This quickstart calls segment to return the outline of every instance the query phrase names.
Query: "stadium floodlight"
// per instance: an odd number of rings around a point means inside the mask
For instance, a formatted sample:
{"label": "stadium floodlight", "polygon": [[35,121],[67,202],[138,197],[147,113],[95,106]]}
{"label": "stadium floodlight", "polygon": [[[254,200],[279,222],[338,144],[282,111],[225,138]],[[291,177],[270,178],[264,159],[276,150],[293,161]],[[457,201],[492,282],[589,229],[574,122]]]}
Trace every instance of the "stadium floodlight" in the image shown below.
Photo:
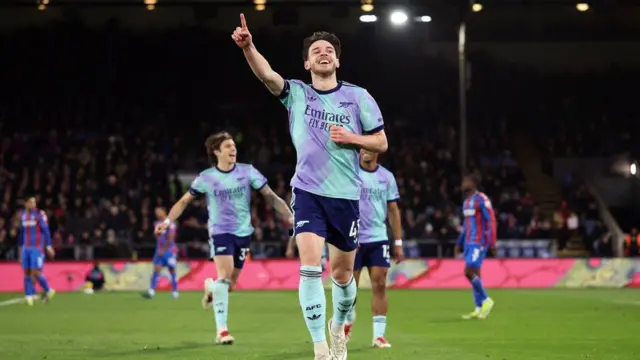
{"label": "stadium floodlight", "polygon": [[266,9],[266,5],[267,1],[265,0],[254,0],[253,2],[255,6],[255,10],[258,11],[262,11]]}
{"label": "stadium floodlight", "polygon": [[629,171],[630,175],[635,176],[637,173],[637,165],[636,163],[632,163],[629,167]]}
{"label": "stadium floodlight", "polygon": [[483,10],[483,7],[482,3],[479,2],[475,2],[472,6],[472,11],[477,13]]}
{"label": "stadium floodlight", "polygon": [[376,22],[377,20],[377,16],[375,15],[361,15],[359,19],[360,19],[361,22],[369,23]]}
{"label": "stadium floodlight", "polygon": [[432,21],[432,20],[431,16],[428,16],[424,15],[426,16],[421,16],[416,18],[416,21],[419,22],[428,23]]}
{"label": "stadium floodlight", "polygon": [[585,12],[589,10],[590,8],[589,4],[585,2],[580,2],[576,4],[576,9],[581,12]]}
{"label": "stadium floodlight", "polygon": [[154,10],[157,3],[157,0],[144,0],[144,4],[146,5],[146,9],[150,11]]}
{"label": "stadium floodlight", "polygon": [[391,23],[395,25],[402,25],[406,23],[408,19],[408,16],[406,12],[400,10],[396,10],[391,13],[390,18]]}
{"label": "stadium floodlight", "polygon": [[49,4],[49,0],[41,0],[37,1],[37,9],[41,11],[46,10],[46,6]]}
{"label": "stadium floodlight", "polygon": [[374,10],[373,0],[361,0],[361,10],[364,12],[370,12]]}

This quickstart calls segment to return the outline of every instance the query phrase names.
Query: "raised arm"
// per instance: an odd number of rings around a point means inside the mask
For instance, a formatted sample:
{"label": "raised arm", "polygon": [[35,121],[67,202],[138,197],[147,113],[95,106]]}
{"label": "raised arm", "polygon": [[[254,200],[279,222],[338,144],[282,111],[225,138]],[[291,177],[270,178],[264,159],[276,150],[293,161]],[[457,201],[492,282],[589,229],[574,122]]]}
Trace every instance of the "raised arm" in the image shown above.
{"label": "raised arm", "polygon": [[273,70],[268,62],[258,51],[253,43],[251,33],[249,32],[244,14],[240,14],[240,18],[241,26],[236,28],[231,37],[233,39],[237,46],[241,48],[248,63],[253,72],[260,81],[264,83],[271,93],[276,96],[280,96],[284,90],[285,82],[281,76]]}

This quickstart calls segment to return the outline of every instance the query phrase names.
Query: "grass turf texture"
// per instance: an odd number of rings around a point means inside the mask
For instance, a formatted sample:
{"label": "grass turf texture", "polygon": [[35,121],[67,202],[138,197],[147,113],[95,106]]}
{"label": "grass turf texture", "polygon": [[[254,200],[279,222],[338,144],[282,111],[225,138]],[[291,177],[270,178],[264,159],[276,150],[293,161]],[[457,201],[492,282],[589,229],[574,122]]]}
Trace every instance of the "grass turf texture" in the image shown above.
{"label": "grass turf texture", "polygon": [[[213,310],[205,311],[200,306],[201,293],[182,293],[180,299],[174,301],[168,293],[158,293],[154,300],[144,300],[136,293],[106,293],[89,296],[82,294],[58,294],[50,304],[37,303],[33,307],[17,304],[0,307],[0,347],[3,359],[22,360],[150,359],[155,360],[192,360],[257,359],[280,360],[313,359],[312,345],[302,317],[296,292],[233,292],[231,296],[229,325],[236,342],[233,346],[214,346],[215,326]],[[390,310],[386,335],[393,347],[389,349],[371,349],[372,327],[370,307],[371,293],[363,290],[359,295],[357,321],[349,348],[349,360],[401,359],[406,360],[460,360],[492,359],[505,360],[598,359],[640,359],[640,343],[637,339],[640,320],[640,290],[488,290],[497,305],[488,320],[462,321],[460,315],[473,309],[472,291],[435,291],[389,291]],[[17,294],[0,294],[0,302],[21,296]]]}

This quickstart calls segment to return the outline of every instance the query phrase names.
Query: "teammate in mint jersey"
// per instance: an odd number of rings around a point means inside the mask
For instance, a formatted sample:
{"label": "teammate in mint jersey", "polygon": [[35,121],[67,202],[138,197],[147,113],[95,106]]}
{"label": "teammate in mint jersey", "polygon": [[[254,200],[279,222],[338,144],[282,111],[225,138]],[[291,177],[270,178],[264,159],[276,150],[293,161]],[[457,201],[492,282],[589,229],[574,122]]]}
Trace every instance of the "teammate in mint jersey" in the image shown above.
{"label": "teammate in mint jersey", "polygon": [[462,248],[465,265],[465,274],[472,286],[475,305],[474,311],[462,317],[465,319],[484,319],[489,315],[495,303],[487,294],[481,280],[481,265],[489,249],[496,255],[496,226],[495,215],[488,197],[483,193],[478,191],[479,180],[473,174],[463,177],[462,184],[462,190],[466,198],[463,205],[464,224],[455,249],[456,257],[460,254]]}
{"label": "teammate in mint jersey", "polygon": [[[387,348],[392,347],[385,337],[388,303],[386,292],[386,282],[388,269],[391,264],[391,256],[390,247],[394,246],[393,258],[399,262],[403,260],[401,216],[398,205],[399,193],[395,178],[391,172],[377,163],[378,154],[361,149],[360,156],[361,176],[363,184],[361,189],[360,208],[362,219],[360,225],[359,240],[360,246],[357,251],[354,268],[356,280],[358,283],[363,266],[368,268],[373,294],[372,301],[373,323],[373,337],[372,346],[376,348]],[[349,314],[345,332],[348,340],[350,338],[352,326],[355,319],[355,306]],[[386,224],[388,219],[395,240],[390,244]]]}
{"label": "teammate in mint jersey", "polygon": [[[291,181],[293,189],[292,205],[295,216],[294,229],[301,262],[300,274],[299,299],[305,321],[314,344],[315,359],[329,359],[342,360],[347,358],[346,338],[344,332],[347,314],[355,302],[357,288],[353,275],[353,267],[358,240],[360,179],[358,168],[358,149],[362,148],[378,153],[385,152],[388,146],[381,113],[374,99],[365,89],[337,80],[336,71],[340,64],[341,44],[336,36],[326,32],[317,32],[303,41],[304,68],[311,73],[311,85],[297,80],[286,80],[272,69],[268,62],[256,49],[243,14],[240,14],[240,24],[230,37],[242,50],[249,65],[258,79],[263,82],[271,93],[278,97],[288,110],[290,132],[297,154],[296,172]],[[322,281],[321,255],[325,241],[329,243],[329,256],[333,286],[332,290],[333,316],[329,322],[330,348],[327,342],[324,326],[326,303]]]}
{"label": "teammate in mint jersey", "polygon": [[25,296],[26,302],[29,306],[33,305],[36,295],[35,282],[39,283],[44,292],[44,299],[48,300],[55,295],[55,291],[49,287],[47,280],[42,274],[45,257],[44,252],[45,247],[48,255],[52,258],[56,255],[52,245],[50,232],[46,213],[36,207],[36,200],[34,196],[25,198],[25,209],[20,215],[19,241],[20,251],[19,250],[20,262],[24,271]]}
{"label": "teammate in mint jersey", "polygon": [[277,196],[268,185],[265,177],[251,165],[236,163],[237,152],[234,140],[228,132],[220,132],[209,137],[205,144],[212,167],[202,172],[193,182],[188,192],[171,208],[166,220],[156,227],[156,234],[163,234],[175,220],[179,217],[190,202],[197,197],[206,196],[209,215],[208,226],[211,246],[218,276],[216,281],[210,278],[205,280],[203,305],[206,309],[213,305],[217,330],[216,344],[232,344],[234,340],[227,327],[227,322],[230,286],[236,283],[249,250],[250,241],[254,230],[251,224],[251,189],[259,191],[289,225],[293,222],[293,215],[286,202]]}
{"label": "teammate in mint jersey", "polygon": [[[152,276],[149,290],[145,293],[143,293],[143,297],[148,298],[153,298],[162,269],[166,267],[170,273],[172,289],[172,296],[177,299],[179,297],[177,275],[175,269],[177,262],[177,254],[178,250],[175,241],[177,229],[176,224],[172,223],[165,232],[156,236],[156,251],[153,259],[154,271]],[[167,215],[165,208],[157,207],[155,211],[156,220],[155,225],[156,227],[166,219]]]}

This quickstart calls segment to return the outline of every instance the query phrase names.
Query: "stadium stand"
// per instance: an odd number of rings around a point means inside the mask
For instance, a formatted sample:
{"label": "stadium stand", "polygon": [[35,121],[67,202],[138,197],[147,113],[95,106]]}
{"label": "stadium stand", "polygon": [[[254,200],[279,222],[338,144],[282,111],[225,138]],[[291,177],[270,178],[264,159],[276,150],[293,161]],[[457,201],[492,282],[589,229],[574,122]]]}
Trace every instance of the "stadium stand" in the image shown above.
{"label": "stadium stand", "polygon": [[[71,22],[58,24],[54,29],[32,28],[21,30],[0,45],[1,52],[16,55],[15,66],[0,66],[4,85],[0,90],[0,107],[4,128],[0,135],[0,257],[15,258],[16,212],[26,194],[37,193],[40,206],[49,212],[56,246],[63,250],[61,257],[147,257],[151,256],[153,206],[168,206],[186,190],[185,176],[208,166],[203,146],[205,134],[224,128],[235,134],[242,161],[251,162],[269,177],[270,185],[285,199],[296,156],[288,138],[284,112],[251,77],[244,63],[232,57],[220,57],[215,49],[232,47],[227,35],[194,27],[139,33],[121,29],[115,24],[92,30]],[[632,119],[637,113],[627,91],[630,83],[615,66],[606,74],[558,76],[524,71],[476,55],[472,56],[478,74],[470,91],[470,107],[485,103],[483,111],[473,115],[469,130],[469,170],[481,175],[484,190],[493,199],[497,212],[499,238],[526,240],[556,238],[559,251],[570,245],[603,257],[612,252],[601,245],[608,233],[582,180],[555,181],[543,166],[532,170],[532,156],[547,164],[553,156],[612,155],[635,146],[627,134],[638,126]],[[371,58],[368,64],[344,61],[348,80],[362,85],[374,93],[386,115],[391,150],[382,161],[395,171],[401,191],[404,227],[407,239],[435,239],[439,250],[418,243],[412,250],[414,254],[452,256],[451,240],[456,238],[460,227],[459,211],[460,201],[459,137],[457,125],[455,67],[442,59],[426,56],[394,70],[394,76],[368,82],[368,73],[390,67],[390,59],[375,55],[375,46],[347,35],[342,39],[345,48]],[[282,223],[258,196],[253,201],[253,222],[256,230],[253,254],[257,257],[283,257],[287,233]],[[189,209],[180,222],[179,241],[184,256],[203,257],[207,252],[206,211],[200,200]],[[265,41],[265,52],[282,68],[299,69],[290,76],[304,78],[296,58]],[[46,59],[41,67],[33,68],[27,58]],[[526,130],[537,133],[535,141],[521,139]],[[297,36],[284,34],[280,40],[296,42]],[[411,92],[394,91],[398,81]],[[271,33],[256,33],[262,40],[275,37]],[[513,82],[528,84],[514,92]],[[554,126],[560,118],[568,125]]]}

